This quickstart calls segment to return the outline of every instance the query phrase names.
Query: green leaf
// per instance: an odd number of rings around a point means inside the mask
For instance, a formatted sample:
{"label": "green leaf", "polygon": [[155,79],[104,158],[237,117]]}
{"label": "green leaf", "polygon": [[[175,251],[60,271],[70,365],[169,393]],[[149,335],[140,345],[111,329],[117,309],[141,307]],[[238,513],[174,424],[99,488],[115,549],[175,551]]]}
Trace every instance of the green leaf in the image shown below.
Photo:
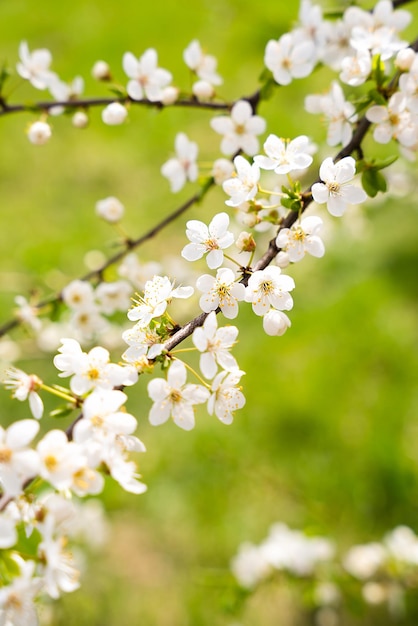
{"label": "green leaf", "polygon": [[54,418],[62,418],[66,417],[70,414],[71,414],[74,409],[74,407],[64,406],[66,407],[60,407],[50,412],[50,416]]}
{"label": "green leaf", "polygon": [[389,166],[395,162],[398,158],[398,156],[397,155],[393,155],[382,159],[374,159],[373,162],[373,169],[380,170],[385,168]]}
{"label": "green leaf", "polygon": [[369,168],[364,170],[362,174],[362,185],[367,194],[371,197],[375,197],[379,191],[385,192],[387,188],[387,183],[385,178],[378,170],[373,168]]}

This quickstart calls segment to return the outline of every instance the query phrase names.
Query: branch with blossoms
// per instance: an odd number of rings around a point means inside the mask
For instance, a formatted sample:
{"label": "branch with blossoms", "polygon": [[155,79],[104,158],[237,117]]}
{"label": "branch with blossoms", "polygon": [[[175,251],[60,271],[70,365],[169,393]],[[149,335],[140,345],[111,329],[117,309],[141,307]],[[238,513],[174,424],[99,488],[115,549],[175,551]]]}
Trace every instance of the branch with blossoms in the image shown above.
{"label": "branch with blossoms", "polygon": [[[29,110],[43,113],[28,129],[28,139],[37,146],[48,142],[53,132],[47,118],[74,108],[73,125],[84,128],[88,123],[87,108],[101,105],[103,123],[117,126],[126,120],[129,104],[191,106],[228,112],[211,120],[211,129],[221,137],[220,151],[225,156],[213,164],[211,175],[200,191],[141,238],[124,237],[124,248],[94,271],[66,286],[53,300],[62,301],[71,312],[71,323],[60,335],[58,352],[53,361],[60,378],[69,379],[69,385],[45,384],[38,376],[10,366],[2,382],[18,401],[28,401],[32,417],[0,429],[0,546],[4,551],[6,581],[0,592],[0,619],[12,623],[36,624],[32,600],[42,591],[53,598],[79,587],[77,567],[65,546],[68,533],[62,522],[68,496],[100,496],[107,480],[113,479],[126,491],[137,495],[146,491],[132,454],[146,451],[144,443],[136,436],[137,418],[125,411],[128,389],[137,383],[139,376],[161,367],[163,375],[150,380],[147,387],[152,404],[148,419],[155,427],[171,420],[184,431],[194,428],[196,406],[203,405],[224,424],[232,424],[235,412],[246,404],[240,380],[244,374],[232,352],[240,331],[234,325],[219,326],[218,312],[229,321],[236,319],[241,303],[248,302],[269,336],[281,336],[289,327],[295,281],[281,271],[309,255],[319,258],[326,252],[320,234],[322,220],[318,215],[303,216],[311,202],[326,206],[332,217],[341,217],[351,204],[359,204],[387,188],[381,171],[392,161],[367,158],[362,141],[372,127],[375,142],[385,144],[394,139],[405,158],[412,158],[418,147],[418,54],[398,34],[410,22],[410,14],[383,0],[370,13],[350,6],[337,22],[324,19],[320,7],[303,0],[297,29],[267,43],[264,58],[266,68],[262,87],[251,96],[228,103],[217,102],[216,87],[222,83],[215,58],[204,53],[196,39],[184,50],[183,58],[196,79],[190,96],[183,98],[169,71],[159,67],[157,52],[150,48],[138,58],[126,51],[121,62],[129,83],[113,99],[82,99],[83,80],[78,77],[68,86],[50,68],[52,57],[47,49],[31,51],[23,41],[16,72],[36,89],[48,89],[55,100],[27,106],[9,104],[4,91],[8,76],[2,75],[0,114]],[[327,145],[342,146],[334,158],[326,157],[319,168],[319,177],[302,192],[301,174],[313,167],[315,147],[305,134],[290,140],[269,133],[261,155],[259,136],[266,131],[266,122],[256,111],[271,87],[309,76],[320,62],[339,74],[327,93],[307,96],[304,106],[309,113],[322,115],[327,122]],[[200,275],[196,281],[201,313],[182,325],[177,322],[176,303],[193,297],[194,287],[176,283],[153,264],[146,272],[129,252],[151,238],[202,198],[215,183],[221,185],[243,231],[236,234],[226,210],[216,214],[209,223],[194,219],[187,222],[182,259],[195,263],[205,259],[209,272]],[[160,169],[174,193],[198,179],[198,145],[180,131],[175,138],[175,154]],[[117,311],[125,311],[132,327],[117,328],[124,350],[118,363],[112,362],[108,348],[97,344],[87,352],[81,344],[102,341],[108,318]],[[60,403],[53,415],[79,413],[66,432],[54,428],[37,439],[44,410],[41,395],[45,393],[54,394]],[[33,306],[21,297],[18,318],[2,327],[4,333],[25,319],[39,333],[37,312],[50,301]],[[97,214],[118,226],[125,209],[113,196],[97,202]],[[97,79],[112,83],[109,65],[99,61],[92,70]],[[103,280],[106,269],[120,261],[120,281],[111,284]],[[258,236],[271,238],[267,248],[255,262]],[[189,349],[198,354],[198,370],[183,357]],[[23,532],[29,537],[30,550],[23,554],[18,543]],[[341,83],[360,93],[347,100]],[[176,349],[188,336],[192,338],[192,347]],[[353,179],[361,171],[362,188]],[[238,258],[229,250],[234,244],[238,251]]]}

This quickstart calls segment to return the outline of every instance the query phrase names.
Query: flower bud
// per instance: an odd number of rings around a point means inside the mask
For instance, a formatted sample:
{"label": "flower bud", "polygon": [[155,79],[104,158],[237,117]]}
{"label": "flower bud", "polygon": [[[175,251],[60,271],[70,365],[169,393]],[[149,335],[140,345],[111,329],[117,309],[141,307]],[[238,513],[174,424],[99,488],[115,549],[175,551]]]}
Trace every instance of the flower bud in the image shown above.
{"label": "flower bud", "polygon": [[213,86],[208,82],[204,80],[199,80],[193,84],[192,89],[193,94],[195,95],[198,100],[208,100],[214,97],[215,91]]}
{"label": "flower bud", "polygon": [[411,48],[406,48],[399,51],[396,57],[395,62],[395,66],[402,71],[409,71],[416,56],[415,51]]}
{"label": "flower bud", "polygon": [[162,91],[161,101],[163,105],[168,105],[172,104],[177,101],[179,94],[179,90],[177,87],[171,86],[166,86]]}
{"label": "flower bud", "polygon": [[123,217],[124,211],[124,207],[118,199],[114,197],[108,197],[101,200],[96,203],[96,213],[101,217],[110,223],[114,223],[119,221]]}
{"label": "flower bud", "polygon": [[237,248],[238,248],[240,252],[253,252],[256,248],[256,244],[252,234],[244,231],[243,230],[238,237],[235,244]]}
{"label": "flower bud", "polygon": [[46,143],[50,138],[52,133],[51,128],[46,122],[41,121],[37,121],[31,124],[27,132],[28,138],[30,142],[36,145],[42,145]]}
{"label": "flower bud", "polygon": [[276,265],[282,269],[283,269],[289,266],[290,262],[287,252],[281,251],[276,255],[275,260]]}
{"label": "flower bud", "polygon": [[102,112],[102,119],[105,124],[110,125],[118,125],[123,123],[127,115],[127,109],[123,105],[118,102],[113,102],[106,107]]}
{"label": "flower bud", "polygon": [[79,128],[83,128],[87,127],[89,121],[88,116],[84,111],[78,111],[73,115],[72,119],[72,123],[74,127]]}
{"label": "flower bud", "polygon": [[263,318],[263,326],[264,330],[268,335],[273,336],[281,336],[286,332],[287,328],[291,326],[291,322],[287,315],[281,311],[275,309],[271,309]]}
{"label": "flower bud", "polygon": [[101,81],[107,81],[111,80],[111,75],[110,68],[107,62],[102,60],[98,60],[94,65],[91,72],[94,79]]}

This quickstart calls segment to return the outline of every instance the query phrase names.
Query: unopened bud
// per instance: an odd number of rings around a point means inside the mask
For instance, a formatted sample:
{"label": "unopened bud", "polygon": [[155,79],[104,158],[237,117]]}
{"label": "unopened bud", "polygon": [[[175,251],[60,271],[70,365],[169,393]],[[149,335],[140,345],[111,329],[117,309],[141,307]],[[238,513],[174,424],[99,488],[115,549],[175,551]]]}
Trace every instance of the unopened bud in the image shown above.
{"label": "unopened bud", "polygon": [[110,125],[119,125],[123,123],[127,115],[127,109],[123,105],[118,102],[113,102],[106,107],[102,112],[102,119],[105,124]]}
{"label": "unopened bud", "polygon": [[212,174],[217,185],[221,185],[224,181],[232,177],[235,168],[232,162],[225,158],[219,158],[213,163]]}
{"label": "unopened bud", "polygon": [[236,241],[236,246],[240,252],[253,252],[256,248],[256,244],[252,234],[244,231],[241,232]]}
{"label": "unopened bud", "polygon": [[30,142],[36,145],[42,145],[48,142],[50,138],[52,133],[51,128],[46,122],[41,121],[37,121],[31,124],[27,132],[28,138]]}
{"label": "unopened bud", "polygon": [[395,66],[402,71],[409,71],[416,56],[415,51],[411,48],[406,48],[399,51],[396,57],[395,62]]}
{"label": "unopened bud", "polygon": [[204,80],[199,80],[193,84],[192,91],[198,100],[208,100],[214,97],[215,91],[213,86],[208,82]]}
{"label": "unopened bud", "polygon": [[124,207],[118,199],[114,197],[108,197],[102,200],[101,200],[96,203],[96,213],[101,217],[107,221],[113,223],[117,222],[123,217],[124,211]]}
{"label": "unopened bud", "polygon": [[78,111],[73,115],[72,119],[72,123],[74,127],[79,128],[83,128],[87,127],[89,121],[88,116],[84,111]]}
{"label": "unopened bud", "polygon": [[168,86],[164,88],[162,92],[161,101],[164,105],[168,105],[172,104],[177,101],[179,94],[179,89],[176,87],[172,86]]}
{"label": "unopened bud", "polygon": [[111,80],[111,75],[110,68],[107,62],[102,60],[98,60],[94,65],[91,72],[94,79],[101,81],[107,81]]}

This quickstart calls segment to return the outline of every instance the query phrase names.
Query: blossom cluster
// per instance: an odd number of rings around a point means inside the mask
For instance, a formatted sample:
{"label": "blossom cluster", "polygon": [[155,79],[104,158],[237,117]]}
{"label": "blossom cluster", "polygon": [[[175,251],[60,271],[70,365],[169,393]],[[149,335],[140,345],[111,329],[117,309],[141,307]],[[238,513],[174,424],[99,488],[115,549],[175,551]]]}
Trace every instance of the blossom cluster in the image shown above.
{"label": "blossom cluster", "polygon": [[[317,624],[328,623],[324,617],[338,624],[338,614],[343,609],[345,601],[351,598],[354,588],[362,602],[371,605],[385,605],[398,616],[402,611],[404,596],[409,592],[416,592],[418,564],[418,537],[412,529],[406,526],[398,526],[386,534],[382,540],[352,546],[344,551],[338,551],[334,542],[324,537],[311,536],[299,530],[293,530],[283,523],[275,523],[271,528],[267,537],[258,545],[248,542],[241,544],[231,562],[231,570],[239,585],[247,590],[253,590],[267,580],[271,580],[277,572],[288,575],[311,585],[311,591],[307,596],[312,604],[319,610]],[[324,622],[320,620],[323,611]]]}
{"label": "blossom cluster", "polygon": [[[292,138],[267,133],[267,121],[257,113],[258,104],[273,85],[288,85],[292,80],[308,76],[321,63],[339,74],[326,93],[308,95],[304,101],[307,112],[324,116],[327,146],[348,147],[360,129],[359,120],[371,125],[376,143],[397,142],[406,158],[413,158],[418,146],[418,55],[399,35],[411,20],[408,11],[394,9],[390,0],[380,0],[372,12],[350,6],[336,22],[324,18],[320,6],[302,0],[298,27],[265,45],[265,83],[256,98],[240,98],[230,103],[220,101],[216,89],[224,81],[217,71],[217,60],[194,39],[182,54],[194,82],[186,99],[188,105],[220,104],[221,113],[211,118],[209,126],[220,138],[219,152],[201,189],[218,184],[226,195],[224,210],[207,219],[188,219],[181,259],[198,264],[204,258],[210,273],[199,273],[194,286],[185,286],[164,272],[159,262],[142,265],[131,249],[133,240],[126,238],[126,254],[118,270],[121,280],[103,281],[104,270],[96,274],[97,281],[73,280],[56,297],[70,312],[70,323],[42,328],[38,308],[21,296],[17,298],[17,318],[31,327],[43,344],[53,344],[51,333],[61,346],[53,361],[61,378],[69,378],[69,388],[45,385],[38,376],[10,367],[2,381],[18,401],[28,401],[32,416],[0,430],[0,547],[9,554],[8,581],[0,590],[0,623],[36,625],[33,599],[43,591],[53,598],[78,588],[78,570],[66,546],[72,503],[68,498],[99,495],[105,487],[105,475],[111,476],[124,490],[137,495],[146,491],[129,453],[146,451],[136,434],[138,420],[125,410],[127,388],[137,383],[140,374],[152,374],[160,365],[163,375],[148,381],[149,423],[157,426],[170,420],[185,431],[194,428],[196,407],[203,405],[224,424],[232,424],[235,412],[244,406],[245,398],[240,383],[244,373],[231,351],[238,339],[238,327],[218,321],[238,319],[241,303],[248,303],[256,316],[262,317],[265,333],[280,337],[292,324],[287,314],[293,307],[294,279],[281,271],[309,255],[320,259],[326,252],[320,233],[324,219],[304,213],[311,204],[325,205],[330,216],[339,217],[387,184],[377,170],[384,168],[362,154],[360,137],[353,149],[315,163],[317,147],[305,133]],[[274,526],[262,546],[244,545],[231,566],[241,585],[250,589],[277,569],[301,577],[315,577],[324,564],[335,564],[335,546],[325,538],[311,537],[280,524]],[[51,69],[52,55],[46,48],[30,51],[27,42],[20,43],[17,73],[37,90],[48,90],[54,100],[28,129],[28,140],[39,145],[49,141],[52,131],[48,119],[72,108],[74,126],[84,128],[88,123],[88,105],[81,98],[85,83],[79,75],[67,84]],[[121,56],[126,85],[102,111],[102,122],[115,127],[127,119],[129,107],[140,101],[157,107],[181,104],[182,91],[174,84],[171,72],[159,66],[158,52],[152,47],[138,56],[129,50]],[[361,583],[364,599],[388,597],[390,582],[380,584],[382,572],[387,578],[392,562],[402,563],[402,574],[418,563],[418,540],[411,530],[399,527],[380,543],[353,547],[341,561],[343,569]],[[173,193],[200,180],[199,145],[184,132],[176,133],[173,155],[160,168]],[[49,392],[64,400],[66,410],[80,413],[66,433],[55,428],[38,437],[44,408],[41,394]],[[118,226],[125,208],[113,195],[96,203],[97,215]],[[200,314],[183,327],[174,320],[172,304],[194,298]],[[120,363],[112,362],[104,338],[113,329],[123,347]],[[25,491],[37,476],[55,493],[30,499]],[[190,336],[199,367],[187,363],[177,345]],[[104,60],[93,66],[93,77],[111,83],[113,74]],[[19,536],[23,533],[33,541],[30,557],[19,556]],[[132,326],[111,324],[106,317],[125,313]],[[268,234],[268,258],[256,257]],[[99,339],[103,344],[84,351],[82,345]],[[356,173],[362,173],[362,188],[355,180]]]}

